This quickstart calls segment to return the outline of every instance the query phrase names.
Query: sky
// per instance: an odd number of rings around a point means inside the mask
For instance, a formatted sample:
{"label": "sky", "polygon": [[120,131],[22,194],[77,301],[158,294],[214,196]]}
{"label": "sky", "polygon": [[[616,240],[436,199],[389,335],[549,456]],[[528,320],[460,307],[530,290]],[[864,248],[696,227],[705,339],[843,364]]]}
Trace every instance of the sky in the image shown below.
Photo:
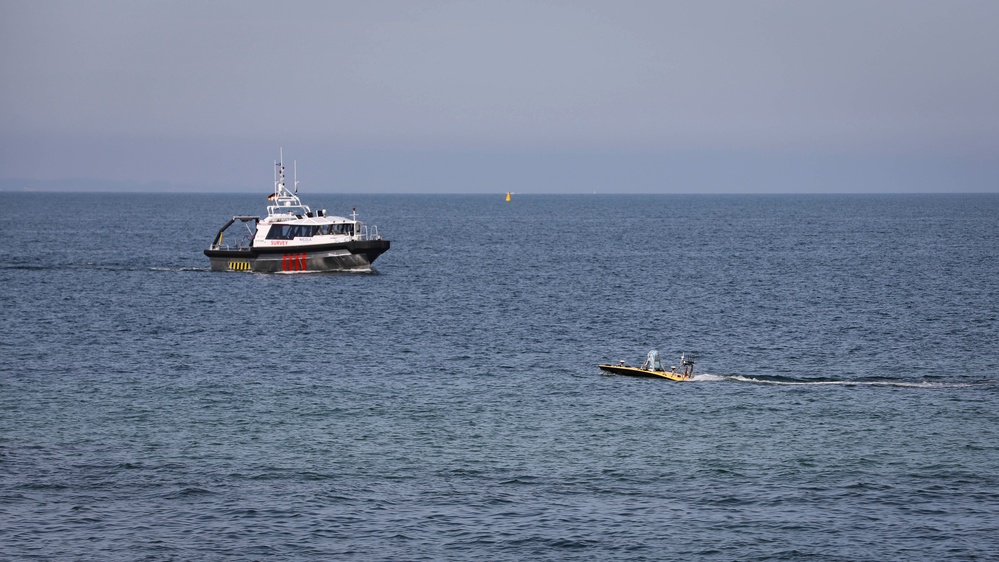
{"label": "sky", "polygon": [[321,192],[426,193],[762,193],[999,192],[999,2],[964,0],[443,1],[201,0],[0,0],[0,189],[57,189],[271,191],[274,162],[283,147],[286,164],[297,160],[301,189]]}

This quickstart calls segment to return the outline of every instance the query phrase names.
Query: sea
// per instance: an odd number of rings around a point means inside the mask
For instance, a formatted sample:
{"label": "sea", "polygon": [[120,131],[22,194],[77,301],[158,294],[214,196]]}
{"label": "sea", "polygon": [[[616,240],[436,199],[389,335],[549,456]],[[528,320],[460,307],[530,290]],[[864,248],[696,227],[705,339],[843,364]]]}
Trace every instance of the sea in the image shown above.
{"label": "sea", "polygon": [[[210,271],[203,250],[231,215],[263,213],[267,194],[2,193],[0,223],[0,560],[170,561],[175,560],[517,561],[532,560],[999,560],[999,194],[787,195],[533,195],[329,194],[301,194],[306,204],[375,224],[392,246],[368,272],[267,274]],[[694,380],[683,382],[605,374],[597,364],[624,361],[637,367],[653,348],[674,365],[682,355],[696,360]]]}

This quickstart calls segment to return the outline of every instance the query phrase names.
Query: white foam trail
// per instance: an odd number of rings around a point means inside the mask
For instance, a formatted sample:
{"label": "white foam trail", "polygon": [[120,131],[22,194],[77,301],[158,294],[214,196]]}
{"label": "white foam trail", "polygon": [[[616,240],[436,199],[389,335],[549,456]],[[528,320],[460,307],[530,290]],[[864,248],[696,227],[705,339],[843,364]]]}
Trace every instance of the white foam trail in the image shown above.
{"label": "white foam trail", "polygon": [[150,267],[149,270],[152,271],[158,271],[181,272],[191,271],[206,272],[211,271],[210,267]]}
{"label": "white foam trail", "polygon": [[923,381],[919,382],[893,381],[794,381],[765,380],[737,375],[726,377],[717,377],[710,380],[728,380],[780,386],[872,386],[918,388],[963,388],[973,386],[969,383],[954,383],[932,382]]}
{"label": "white foam trail", "polygon": [[726,377],[715,375],[703,373],[704,374],[695,374],[689,381],[718,381],[725,380],[730,377]]}

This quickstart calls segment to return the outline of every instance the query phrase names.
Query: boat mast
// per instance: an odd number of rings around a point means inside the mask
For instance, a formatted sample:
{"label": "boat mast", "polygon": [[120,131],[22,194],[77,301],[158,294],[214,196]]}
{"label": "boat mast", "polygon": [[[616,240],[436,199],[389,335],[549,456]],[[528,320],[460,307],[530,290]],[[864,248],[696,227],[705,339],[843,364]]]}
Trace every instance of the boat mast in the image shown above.
{"label": "boat mast", "polygon": [[283,161],[283,146],[279,150],[279,160],[275,164],[275,194],[279,197],[285,196],[286,189],[285,191],[284,178],[285,180]]}
{"label": "boat mast", "polygon": [[282,166],[283,158],[283,146],[279,150],[279,160],[274,162],[275,166],[274,171],[274,189],[275,197],[279,197],[281,195],[279,187],[279,170]]}
{"label": "boat mast", "polygon": [[[294,192],[287,190],[285,170],[283,162],[283,147],[281,147],[279,153],[279,159],[275,161],[274,184],[274,195],[268,198],[274,200],[274,204],[268,207],[269,216],[277,214],[311,215],[311,210],[307,206],[302,204],[297,195],[298,182],[297,177],[297,161],[295,161]],[[290,213],[296,209],[300,210],[301,212]]]}

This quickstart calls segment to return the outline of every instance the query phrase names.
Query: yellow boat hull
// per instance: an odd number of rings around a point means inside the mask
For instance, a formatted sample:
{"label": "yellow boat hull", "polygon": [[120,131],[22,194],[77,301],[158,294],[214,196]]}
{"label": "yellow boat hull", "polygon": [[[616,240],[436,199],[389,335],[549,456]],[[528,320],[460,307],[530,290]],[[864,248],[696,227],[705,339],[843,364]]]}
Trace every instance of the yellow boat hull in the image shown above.
{"label": "yellow boat hull", "polygon": [[602,364],[597,366],[604,371],[616,374],[647,377],[662,378],[675,381],[685,381],[690,380],[690,376],[687,376],[682,373],[677,373],[669,371],[661,371],[647,370],[634,367],[606,364]]}

